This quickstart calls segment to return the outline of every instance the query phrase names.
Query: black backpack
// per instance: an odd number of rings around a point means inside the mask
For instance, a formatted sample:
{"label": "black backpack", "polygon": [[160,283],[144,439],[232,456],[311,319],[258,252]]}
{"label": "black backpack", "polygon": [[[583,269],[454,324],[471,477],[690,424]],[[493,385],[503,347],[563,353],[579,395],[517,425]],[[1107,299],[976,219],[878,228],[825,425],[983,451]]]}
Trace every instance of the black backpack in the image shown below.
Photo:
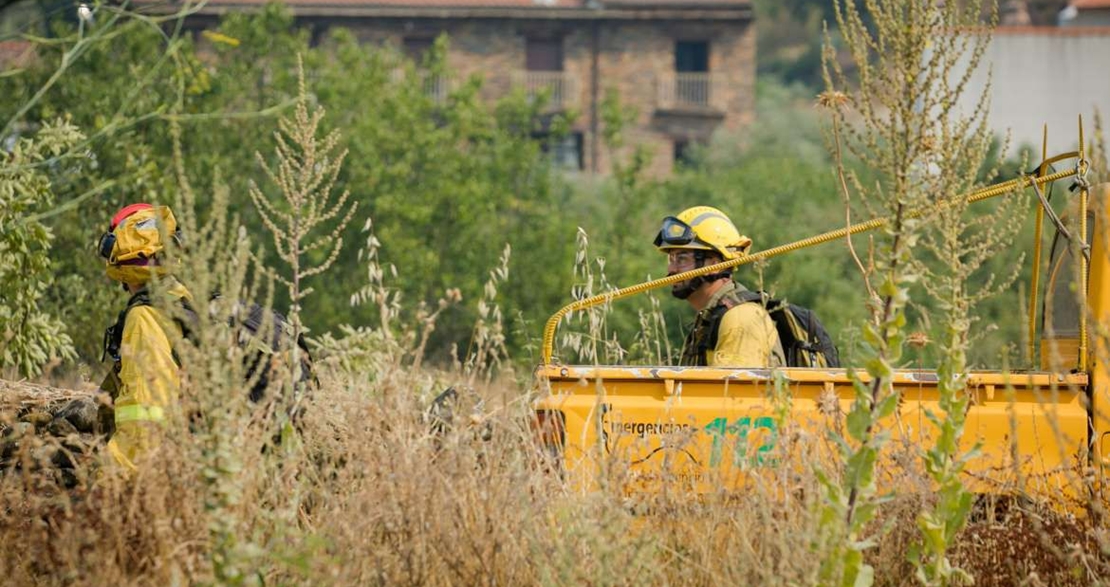
{"label": "black backpack", "polygon": [[[751,291],[738,292],[740,299],[746,302],[761,303],[770,315],[776,327],[785,356],[787,367],[839,368],[840,364],[838,351],[829,333],[813,311],[807,308],[776,299],[771,298],[763,292]],[[712,344],[715,347],[717,333],[714,328]]]}
{"label": "black backpack", "polygon": [[[261,332],[267,320],[266,309],[256,304],[249,304],[239,301],[228,322],[228,326],[235,330],[238,345],[245,350],[243,361],[246,381],[250,383],[249,399],[256,403],[263,399],[271,380],[271,374],[278,366],[279,361],[287,357],[295,344],[299,351],[301,370],[300,381],[305,384],[319,385],[314,372],[311,355],[303,336],[299,334],[294,342],[291,325],[283,315],[273,310],[268,311],[271,330],[269,340],[264,340]],[[109,327],[105,333],[102,360],[109,357],[115,362],[115,368],[118,372],[123,331],[127,313],[134,307],[152,305],[149,293],[144,289],[133,295],[113,326]],[[183,337],[196,343],[193,332],[199,319],[196,312],[185,298],[178,299],[184,318],[174,315],[173,320],[181,331]],[[181,362],[175,350],[173,359],[180,366]],[[220,299],[219,294],[214,294],[210,300]]]}

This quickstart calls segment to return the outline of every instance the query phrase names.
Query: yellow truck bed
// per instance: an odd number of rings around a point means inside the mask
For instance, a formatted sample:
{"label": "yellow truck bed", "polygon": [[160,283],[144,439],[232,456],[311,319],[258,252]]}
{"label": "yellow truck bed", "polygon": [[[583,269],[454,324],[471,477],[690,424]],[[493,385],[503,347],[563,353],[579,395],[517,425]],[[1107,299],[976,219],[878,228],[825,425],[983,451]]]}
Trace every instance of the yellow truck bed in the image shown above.
{"label": "yellow truck bed", "polygon": [[[583,488],[595,483],[602,460],[614,456],[628,465],[629,491],[658,491],[660,483],[702,492],[739,488],[755,473],[779,466],[785,457],[820,461],[822,451],[833,449],[827,430],[841,425],[855,395],[845,369],[776,369],[574,366],[546,365],[535,370],[541,398],[536,404],[549,446],[558,449],[567,478]],[[963,442],[967,449],[980,442],[981,452],[967,469],[968,483],[977,492],[1001,491],[1019,477],[1037,493],[1067,492],[1087,462],[1087,374],[975,372],[970,375],[969,390],[973,398]],[[925,416],[925,410],[937,411],[936,371],[897,371],[894,385],[903,398],[896,418],[890,418],[891,456],[912,443],[927,447],[934,428]]]}

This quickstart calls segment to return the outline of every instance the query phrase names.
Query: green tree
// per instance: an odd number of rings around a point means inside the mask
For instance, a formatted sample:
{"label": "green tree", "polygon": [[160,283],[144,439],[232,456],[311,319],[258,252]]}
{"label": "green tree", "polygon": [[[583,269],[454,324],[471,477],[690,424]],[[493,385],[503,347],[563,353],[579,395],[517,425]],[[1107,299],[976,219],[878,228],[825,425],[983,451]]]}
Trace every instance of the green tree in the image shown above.
{"label": "green tree", "polygon": [[85,136],[51,158],[52,163],[71,167],[76,171],[56,178],[52,185],[56,206],[43,212],[42,223],[53,233],[55,283],[41,301],[64,322],[80,356],[89,362],[99,359],[103,329],[112,321],[124,295],[104,276],[102,261],[94,254],[94,245],[114,211],[129,201],[172,202],[173,184],[164,116],[177,100],[177,88],[192,85],[200,74],[186,41],[167,39],[153,22],[117,18],[113,21],[102,15],[103,27],[82,37],[65,25],[55,23],[56,40],[36,45],[37,57],[29,68],[0,79],[0,92],[15,99],[0,104],[0,118],[15,135],[31,132],[60,117],[86,132]]}
{"label": "green tree", "polygon": [[53,167],[45,164],[85,138],[74,125],[59,121],[45,126],[32,138],[19,138],[8,153],[0,153],[0,296],[5,300],[0,306],[0,369],[15,368],[22,376],[35,376],[52,359],[75,358],[71,337],[67,335],[61,318],[43,303],[48,289],[52,286],[55,268],[50,255],[53,234],[40,218],[56,203],[51,179],[77,171],[71,165]]}
{"label": "green tree", "polygon": [[[38,94],[19,122],[28,129],[63,112],[91,134],[76,150],[92,155],[85,172],[57,190],[62,209],[48,219],[60,252],[59,272],[68,276],[48,301],[71,326],[86,360],[98,357],[100,334],[123,294],[100,287],[102,267],[88,251],[114,209],[130,201],[177,202],[169,122],[179,122],[181,147],[188,159],[187,175],[197,185],[212,185],[220,169],[237,169],[223,177],[233,197],[230,205],[253,233],[263,225],[246,198],[250,182],[263,183],[262,171],[249,164],[255,152],[273,153],[273,118],[291,106],[296,95],[295,56],[303,54],[310,102],[325,106],[335,115],[322,123],[322,133],[343,127],[350,159],[334,185],[360,203],[360,210],[374,218],[382,243],[382,260],[397,267],[396,287],[412,302],[439,299],[447,287],[458,287],[465,299],[476,299],[482,291],[485,273],[498,262],[503,246],[510,241],[519,252],[512,259],[514,280],[502,287],[505,315],[538,322],[559,302],[569,280],[574,231],[573,218],[564,208],[576,195],[554,172],[533,133],[559,131],[566,122],[544,115],[544,104],[517,93],[493,108],[480,96],[481,80],[460,80],[444,101],[426,91],[430,74],[451,77],[442,64],[447,39],[419,69],[391,49],[362,46],[348,32],[336,31],[318,47],[308,47],[308,34],[294,27],[290,11],[272,4],[256,14],[236,13],[225,17],[218,28],[201,36],[207,53],[202,61],[189,40],[165,35],[146,20],[119,24],[108,36],[87,44],[79,56],[68,56],[65,41],[43,46],[40,59],[26,71],[0,79],[4,90],[18,99],[0,107],[5,120],[18,114],[16,108]],[[319,292],[304,309],[304,321],[319,333],[342,323],[368,323],[372,311],[348,306],[349,295],[360,287],[357,252],[350,247],[340,250],[330,279],[309,278],[306,285]],[[428,349],[443,352],[468,335],[475,317],[470,310],[445,313]],[[209,197],[198,196],[199,214],[205,215]],[[69,60],[65,76],[53,77],[62,60]],[[308,254],[308,263],[322,262],[319,251]],[[279,294],[279,309],[291,301]]]}

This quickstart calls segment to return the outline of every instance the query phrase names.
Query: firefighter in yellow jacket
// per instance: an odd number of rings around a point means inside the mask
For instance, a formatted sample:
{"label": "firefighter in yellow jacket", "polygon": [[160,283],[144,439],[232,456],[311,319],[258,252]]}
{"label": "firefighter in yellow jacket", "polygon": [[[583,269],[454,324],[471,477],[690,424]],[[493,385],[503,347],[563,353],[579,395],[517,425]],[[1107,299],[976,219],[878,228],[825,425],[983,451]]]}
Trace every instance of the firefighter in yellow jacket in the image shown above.
{"label": "firefighter in yellow jacket", "polygon": [[[105,259],[107,276],[121,284],[131,296],[115,325],[108,329],[105,336],[105,355],[113,360],[113,366],[102,388],[113,396],[115,429],[108,443],[108,451],[116,462],[131,471],[158,443],[163,423],[177,402],[180,385],[179,367],[173,350],[171,334],[178,328],[172,318],[152,304],[151,295],[163,296],[173,301],[190,299],[189,292],[171,276],[165,257],[165,241],[177,239],[176,220],[168,207],[139,203],[124,207],[114,216],[98,244],[98,252]],[[151,291],[156,281],[157,293]]]}
{"label": "firefighter in yellow jacket", "polygon": [[[722,272],[680,282],[672,286],[672,295],[689,303],[698,311],[693,328],[684,342],[681,364],[685,366],[773,367],[785,365],[784,354],[774,322],[762,304],[745,299],[747,291],[742,285],[733,282],[730,269]],[[706,206],[696,206],[683,211],[679,215],[665,218],[654,243],[659,250],[668,254],[668,276],[737,258],[747,253],[752,243],[751,239],[741,234],[729,218],[718,209]]]}

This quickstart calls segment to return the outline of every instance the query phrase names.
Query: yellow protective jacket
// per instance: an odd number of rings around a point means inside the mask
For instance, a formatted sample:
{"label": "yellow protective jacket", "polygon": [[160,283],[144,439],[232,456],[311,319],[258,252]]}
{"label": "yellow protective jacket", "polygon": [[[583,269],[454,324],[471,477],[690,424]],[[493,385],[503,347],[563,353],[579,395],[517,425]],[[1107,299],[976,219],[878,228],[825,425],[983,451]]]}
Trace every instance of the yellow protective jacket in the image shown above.
{"label": "yellow protective jacket", "polygon": [[[123,330],[117,335],[119,342],[114,369],[114,408],[115,430],[108,444],[108,450],[115,461],[128,470],[136,470],[136,462],[159,444],[162,423],[177,404],[181,379],[169,332],[178,327],[169,315],[148,303],[135,303],[139,296],[150,295],[144,290],[133,295],[115,328]],[[192,299],[189,293],[182,285],[171,278],[163,295],[173,300]]]}
{"label": "yellow protective jacket", "polygon": [[785,362],[783,349],[773,320],[760,303],[742,301],[739,295],[745,289],[730,281],[712,296],[705,308],[698,313],[693,327],[684,344],[681,364],[687,366],[749,367],[765,368],[784,366]]}

